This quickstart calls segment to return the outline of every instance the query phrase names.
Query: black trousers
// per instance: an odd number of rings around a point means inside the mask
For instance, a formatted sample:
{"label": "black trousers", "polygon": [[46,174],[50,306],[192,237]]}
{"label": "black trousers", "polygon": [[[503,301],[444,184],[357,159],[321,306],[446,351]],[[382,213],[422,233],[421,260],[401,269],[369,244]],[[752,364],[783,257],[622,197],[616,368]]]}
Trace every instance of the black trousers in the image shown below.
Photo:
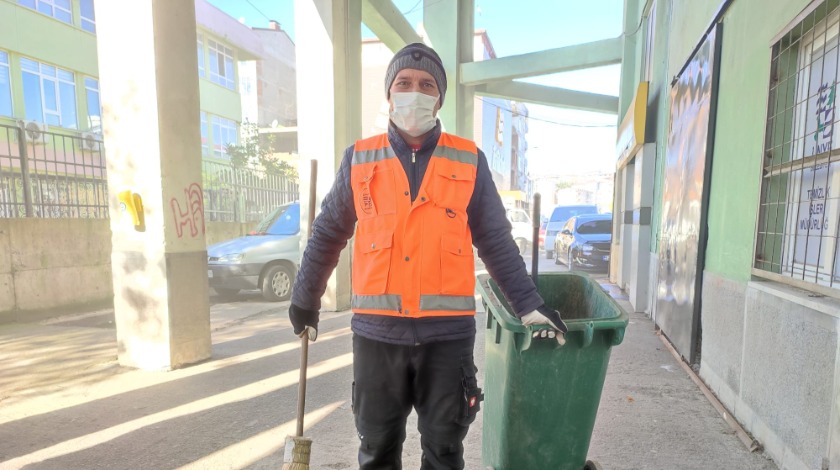
{"label": "black trousers", "polygon": [[413,407],[417,411],[422,451],[421,469],[464,469],[463,440],[479,409],[482,396],[476,380],[476,368],[473,355],[474,338],[433,343],[416,346],[393,345],[353,335],[354,366],[353,409],[357,430],[361,441],[359,451],[359,465],[362,470],[402,470],[401,455],[406,433],[406,420]]}

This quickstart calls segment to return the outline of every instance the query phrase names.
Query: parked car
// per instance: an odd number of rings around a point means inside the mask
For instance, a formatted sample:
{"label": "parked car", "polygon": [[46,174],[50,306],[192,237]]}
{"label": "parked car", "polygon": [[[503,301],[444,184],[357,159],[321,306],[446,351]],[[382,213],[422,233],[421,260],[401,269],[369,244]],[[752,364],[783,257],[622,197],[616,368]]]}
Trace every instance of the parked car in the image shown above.
{"label": "parked car", "polygon": [[299,267],[300,253],[300,206],[298,202],[280,206],[259,223],[249,235],[218,243],[208,247],[208,279],[210,287],[223,296],[232,296],[243,290],[261,290],[263,297],[270,301],[281,301],[290,299],[293,282]]}
{"label": "parked car", "polygon": [[543,221],[542,221],[540,225],[538,239],[539,237],[538,245],[540,249],[544,251],[545,247],[545,239],[547,223],[549,223],[545,220]]}
{"label": "parked car", "polygon": [[521,255],[525,255],[528,251],[528,249],[531,244],[533,236],[533,228],[531,219],[529,215],[525,210],[516,208],[510,208],[506,210],[506,215],[512,226],[512,235],[517,244]]}
{"label": "parked car", "polygon": [[554,251],[555,239],[558,233],[571,217],[584,214],[597,214],[598,210],[596,205],[562,205],[554,208],[546,226],[546,233],[543,245],[547,259],[552,259],[554,256]]}
{"label": "parked car", "polygon": [[554,256],[555,264],[564,264],[571,270],[579,268],[594,269],[605,269],[609,267],[612,228],[612,214],[596,214],[592,215],[582,215],[571,217],[563,227],[556,237],[554,247]]}

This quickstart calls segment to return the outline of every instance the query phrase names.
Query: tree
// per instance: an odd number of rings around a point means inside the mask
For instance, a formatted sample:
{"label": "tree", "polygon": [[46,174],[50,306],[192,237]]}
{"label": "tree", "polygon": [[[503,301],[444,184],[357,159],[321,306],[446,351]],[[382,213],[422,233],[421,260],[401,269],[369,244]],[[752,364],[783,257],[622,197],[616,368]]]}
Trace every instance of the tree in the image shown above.
{"label": "tree", "polygon": [[275,136],[271,134],[261,137],[258,126],[245,120],[241,127],[241,144],[227,144],[226,151],[230,158],[232,166],[236,169],[263,169],[267,174],[282,175],[294,180],[298,180],[298,172],[294,165],[277,159],[273,156],[273,149],[275,141]]}
{"label": "tree", "polygon": [[575,185],[572,182],[568,181],[561,181],[555,184],[555,190],[558,191],[565,189],[571,188]]}

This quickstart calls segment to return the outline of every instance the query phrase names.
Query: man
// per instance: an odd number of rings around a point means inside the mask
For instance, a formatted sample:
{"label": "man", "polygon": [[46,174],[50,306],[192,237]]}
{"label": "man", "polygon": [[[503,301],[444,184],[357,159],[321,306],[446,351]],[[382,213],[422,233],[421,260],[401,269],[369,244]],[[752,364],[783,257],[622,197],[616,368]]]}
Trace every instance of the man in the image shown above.
{"label": "man", "polygon": [[407,416],[413,408],[417,411],[422,450],[422,469],[460,469],[464,467],[462,442],[477,413],[482,396],[476,380],[473,350],[476,331],[475,320],[473,245],[525,325],[544,324],[552,328],[540,332],[539,338],[552,337],[563,345],[566,327],[557,312],[545,306],[525,268],[484,155],[471,141],[442,132],[436,116],[444,99],[447,86],[445,70],[436,51],[416,42],[395,53],[385,75],[385,92],[391,107],[388,133],[358,141],[346,150],[335,181],[314,224],[293,291],[290,318],[296,334],[302,335],[307,327],[317,329],[321,297],[341,251],[356,230],[352,266],[352,318],[354,365],[352,405],[360,441],[359,460],[360,469],[400,469]]}

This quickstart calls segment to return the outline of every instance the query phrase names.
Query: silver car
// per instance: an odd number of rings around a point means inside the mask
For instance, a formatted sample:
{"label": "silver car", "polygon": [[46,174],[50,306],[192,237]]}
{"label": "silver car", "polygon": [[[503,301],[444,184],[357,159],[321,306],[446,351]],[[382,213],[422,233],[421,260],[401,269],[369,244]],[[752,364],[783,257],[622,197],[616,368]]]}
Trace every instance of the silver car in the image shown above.
{"label": "silver car", "polygon": [[246,236],[224,241],[208,247],[208,278],[209,286],[222,296],[232,296],[243,290],[260,290],[265,299],[271,301],[281,301],[290,299],[293,282],[299,267],[300,253],[300,205],[296,202],[279,207],[257,225],[255,229]]}

